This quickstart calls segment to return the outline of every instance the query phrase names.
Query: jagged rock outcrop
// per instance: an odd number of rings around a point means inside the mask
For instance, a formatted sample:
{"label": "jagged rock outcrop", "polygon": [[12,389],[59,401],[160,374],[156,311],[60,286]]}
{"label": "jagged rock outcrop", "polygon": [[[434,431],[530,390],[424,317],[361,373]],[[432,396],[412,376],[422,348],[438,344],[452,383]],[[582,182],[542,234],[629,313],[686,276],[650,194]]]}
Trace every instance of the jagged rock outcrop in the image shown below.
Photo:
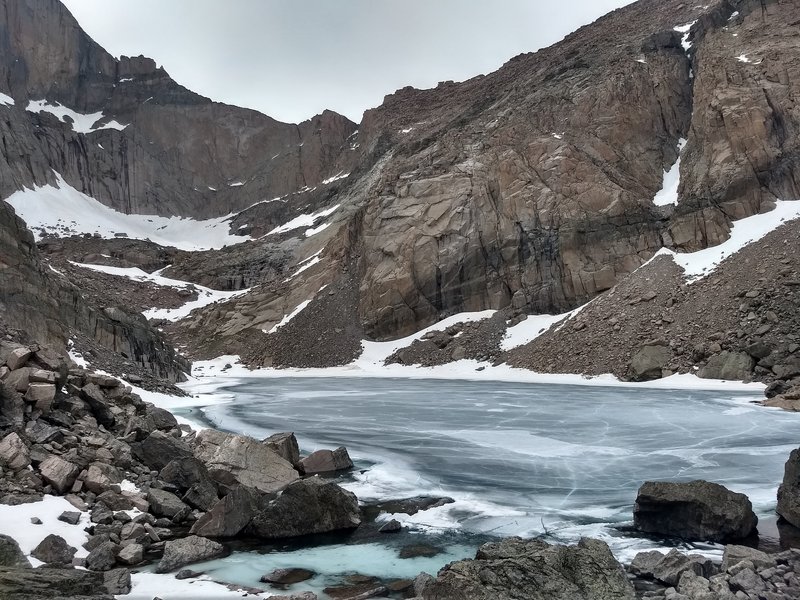
{"label": "jagged rock outcrop", "polygon": [[751,501],[743,494],[733,492],[718,484],[699,480],[688,482],[645,482],[638,491],[634,511],[634,526],[642,532],[678,537],[688,540],[725,542],[744,539],[755,533],[758,520],[752,509]]}
{"label": "jagged rock outcrop", "polygon": [[419,595],[424,600],[447,600],[453,598],[469,600],[633,600],[636,596],[621,566],[615,559],[604,542],[585,537],[574,546],[551,545],[539,540],[525,540],[518,538],[509,538],[499,542],[485,544],[479,549],[475,559],[453,562],[443,568],[434,580],[427,582]]}
{"label": "jagged rock outcrop", "polygon": [[785,465],[783,480],[778,490],[778,496],[777,513],[784,519],[796,527],[800,527],[800,448],[792,451]]}

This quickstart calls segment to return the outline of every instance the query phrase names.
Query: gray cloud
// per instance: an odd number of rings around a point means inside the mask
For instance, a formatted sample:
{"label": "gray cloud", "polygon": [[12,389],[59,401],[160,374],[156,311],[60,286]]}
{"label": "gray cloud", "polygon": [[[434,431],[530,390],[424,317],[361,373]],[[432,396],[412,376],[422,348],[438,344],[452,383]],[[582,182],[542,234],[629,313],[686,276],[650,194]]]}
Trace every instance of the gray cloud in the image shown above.
{"label": "gray cloud", "polygon": [[179,83],[212,99],[256,109],[284,121],[299,122],[329,107],[359,122],[365,109],[379,105],[385,95],[406,84],[428,89],[443,80],[461,80],[494,70],[514,55],[548,46],[580,26],[632,0],[576,0],[557,2],[538,0],[505,0],[498,2],[472,0],[220,0],[63,0],[88,34],[115,56],[144,54],[157,60]]}

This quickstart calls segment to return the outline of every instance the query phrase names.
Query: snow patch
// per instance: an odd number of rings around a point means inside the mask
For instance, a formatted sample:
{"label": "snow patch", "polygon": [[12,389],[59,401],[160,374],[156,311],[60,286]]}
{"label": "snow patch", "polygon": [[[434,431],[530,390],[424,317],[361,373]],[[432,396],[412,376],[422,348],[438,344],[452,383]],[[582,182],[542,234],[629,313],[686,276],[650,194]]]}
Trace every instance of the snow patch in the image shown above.
{"label": "snow patch", "polygon": [[225,585],[212,581],[204,576],[182,580],[177,580],[173,574],[159,574],[147,572],[134,572],[131,576],[132,589],[129,594],[114,596],[120,600],[151,600],[155,598],[205,600],[240,600],[244,598],[269,598],[273,595],[267,591],[262,594],[253,594],[240,590],[231,590]]}
{"label": "snow patch", "polygon": [[241,181],[237,181],[228,184],[228,187],[237,187],[245,185],[245,183]]}
{"label": "snow patch", "polygon": [[134,78],[130,77],[126,78],[123,78],[119,79],[118,83],[129,82],[134,80]]}
{"label": "snow patch", "polygon": [[537,338],[548,330],[554,325],[577,314],[580,310],[580,308],[569,312],[557,315],[530,315],[523,321],[507,329],[500,346],[502,350],[507,351],[512,349],[529,343]]}
{"label": "snow patch", "polygon": [[310,228],[305,231],[305,237],[310,237],[319,233],[328,228],[332,223],[325,223],[315,228]]}
{"label": "snow patch", "polygon": [[270,334],[274,333],[280,328],[284,326],[290,322],[293,318],[308,306],[313,299],[314,298],[301,302],[292,312],[287,315],[285,315],[281,321],[273,326],[267,333]]}
{"label": "snow patch", "polygon": [[690,50],[693,44],[688,40],[691,34],[691,28],[698,22],[696,20],[684,25],[674,27],[674,30],[680,33],[684,34],[681,41],[682,46],[687,53]]}
{"label": "snow patch", "polygon": [[54,115],[62,122],[69,123],[68,118],[71,120],[72,127],[74,132],[85,134],[104,129],[112,129],[121,130],[125,129],[128,125],[124,125],[112,120],[105,124],[95,127],[95,123],[104,118],[104,113],[101,111],[89,114],[82,114],[62,105],[57,102],[51,103],[45,100],[30,100],[26,109],[28,112],[38,113],[45,112]]}
{"label": "snow patch", "polygon": [[253,238],[229,234],[229,222],[234,215],[199,221],[190,218],[127,214],[115,211],[69,185],[56,172],[57,186],[46,185],[16,192],[6,199],[33,232],[38,242],[46,232],[61,237],[84,233],[97,234],[106,239],[115,237],[119,234],[135,239],[148,239],[160,245],[191,251],[195,250],[218,249],[226,245],[240,243]]}
{"label": "snow patch", "polygon": [[336,175],[324,180],[321,182],[323,185],[327,185],[336,181],[349,177],[350,173],[344,173],[343,171],[339,171]]}
{"label": "snow patch", "polygon": [[286,232],[303,227],[313,227],[315,221],[319,218],[328,216],[337,210],[341,205],[337,203],[336,205],[312,214],[302,214],[282,225],[275,228],[265,235],[272,235]]}
{"label": "snow patch", "polygon": [[409,128],[401,129],[399,133],[406,134],[410,132],[415,128],[411,127]]}
{"label": "snow patch", "polygon": [[795,219],[800,218],[800,201],[777,201],[775,209],[767,213],[755,215],[734,222],[731,229],[729,239],[721,244],[692,253],[677,253],[667,249],[660,250],[653,258],[657,256],[668,255],[684,270],[685,276],[691,284],[712,273],[722,260],[738,252],[748,245],[761,239],[784,223]]}
{"label": "snow patch", "polygon": [[669,170],[664,172],[662,187],[653,199],[653,203],[657,206],[678,205],[678,192],[680,181],[680,171],[681,153],[687,142],[685,138],[681,138],[678,143],[678,157],[676,161]]}
{"label": "snow patch", "polygon": [[180,307],[171,309],[167,308],[163,309],[154,308],[143,312],[144,316],[149,319],[163,319],[174,322],[187,317],[192,311],[214,303],[231,299],[248,293],[250,289],[231,291],[225,291],[215,290],[190,282],[167,278],[160,275],[163,269],[150,274],[138,268],[125,268],[101,265],[78,263],[72,262],[73,265],[108,274],[123,277],[140,282],[149,282],[159,286],[181,289],[190,288],[196,289],[198,293],[198,299],[187,302]]}
{"label": "snow patch", "polygon": [[[69,545],[78,549],[75,557],[85,557],[89,552],[83,548],[89,536],[83,529],[89,525],[89,513],[81,513],[78,525],[73,525],[57,520],[64,511],[80,512],[62,497],[45,495],[41,501],[12,506],[0,504],[0,532],[7,534],[16,540],[24,554],[28,556],[44,538],[51,534],[60,535]],[[42,521],[42,525],[33,525],[30,520],[34,517],[38,518]],[[43,564],[35,559],[30,559],[34,566]]]}
{"label": "snow patch", "polygon": [[13,98],[3,93],[0,93],[0,104],[2,104],[6,106],[11,106],[15,105],[15,102]]}
{"label": "snow patch", "polygon": [[319,255],[323,252],[324,248],[321,249],[311,256],[298,263],[299,269],[283,281],[286,282],[292,279],[304,271],[313,266],[321,261]]}

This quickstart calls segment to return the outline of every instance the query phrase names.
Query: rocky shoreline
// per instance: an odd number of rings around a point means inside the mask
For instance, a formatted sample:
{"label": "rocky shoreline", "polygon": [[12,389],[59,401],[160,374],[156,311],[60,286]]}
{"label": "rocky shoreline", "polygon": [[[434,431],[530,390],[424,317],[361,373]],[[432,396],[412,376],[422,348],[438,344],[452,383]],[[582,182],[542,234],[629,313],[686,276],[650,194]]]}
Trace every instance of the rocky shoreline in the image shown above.
{"label": "rocky shoreline", "polygon": [[[178,572],[181,577],[193,577],[184,567],[227,554],[231,541],[245,539],[261,544],[313,535],[356,530],[379,536],[399,530],[399,523],[378,524],[373,521],[379,512],[406,512],[430,509],[448,499],[412,499],[366,507],[333,479],[315,476],[339,473],[353,467],[345,448],[318,451],[302,459],[293,433],[276,434],[265,440],[208,429],[197,432],[179,423],[171,413],[144,401],[116,377],[86,371],[61,352],[0,340],[0,505],[17,506],[57,495],[70,505],[57,518],[89,533],[81,551],[56,534],[49,535],[29,553],[41,566],[34,568],[11,536],[0,537],[0,598],[106,598],[130,592],[131,572],[152,564],[157,573]],[[748,598],[785,599],[800,595],[800,551],[788,550],[772,555],[741,546],[727,546],[721,567],[701,557],[649,552],[638,555],[626,574],[602,541],[586,539],[576,546],[553,546],[541,540],[508,539],[482,546],[475,559],[451,563],[434,578],[423,574],[414,581],[388,582],[368,579],[330,592],[335,598],[408,597],[411,593],[425,600],[452,598],[658,598],[675,599]],[[634,517],[639,532],[690,539],[738,542],[752,535],[757,521],[746,497],[711,483],[673,484],[648,481],[640,490]],[[789,522],[800,527],[800,448],[789,457],[777,511]],[[23,527],[37,527],[35,517]]]}

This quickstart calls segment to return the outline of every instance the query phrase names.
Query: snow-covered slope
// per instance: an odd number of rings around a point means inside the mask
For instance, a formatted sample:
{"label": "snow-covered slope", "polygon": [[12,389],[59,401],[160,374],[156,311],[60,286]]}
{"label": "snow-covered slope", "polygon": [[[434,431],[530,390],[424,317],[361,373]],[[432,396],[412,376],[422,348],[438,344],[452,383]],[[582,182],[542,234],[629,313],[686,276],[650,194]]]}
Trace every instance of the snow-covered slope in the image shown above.
{"label": "snow-covered slope", "polygon": [[188,218],[125,214],[115,211],[69,185],[57,174],[57,186],[47,185],[19,191],[5,199],[25,221],[38,240],[46,233],[61,237],[86,233],[99,235],[104,238],[125,237],[137,239],[148,239],[163,246],[172,246],[184,250],[200,250],[213,249],[250,240],[250,236],[232,235],[229,230],[229,222],[233,215],[200,221]]}

